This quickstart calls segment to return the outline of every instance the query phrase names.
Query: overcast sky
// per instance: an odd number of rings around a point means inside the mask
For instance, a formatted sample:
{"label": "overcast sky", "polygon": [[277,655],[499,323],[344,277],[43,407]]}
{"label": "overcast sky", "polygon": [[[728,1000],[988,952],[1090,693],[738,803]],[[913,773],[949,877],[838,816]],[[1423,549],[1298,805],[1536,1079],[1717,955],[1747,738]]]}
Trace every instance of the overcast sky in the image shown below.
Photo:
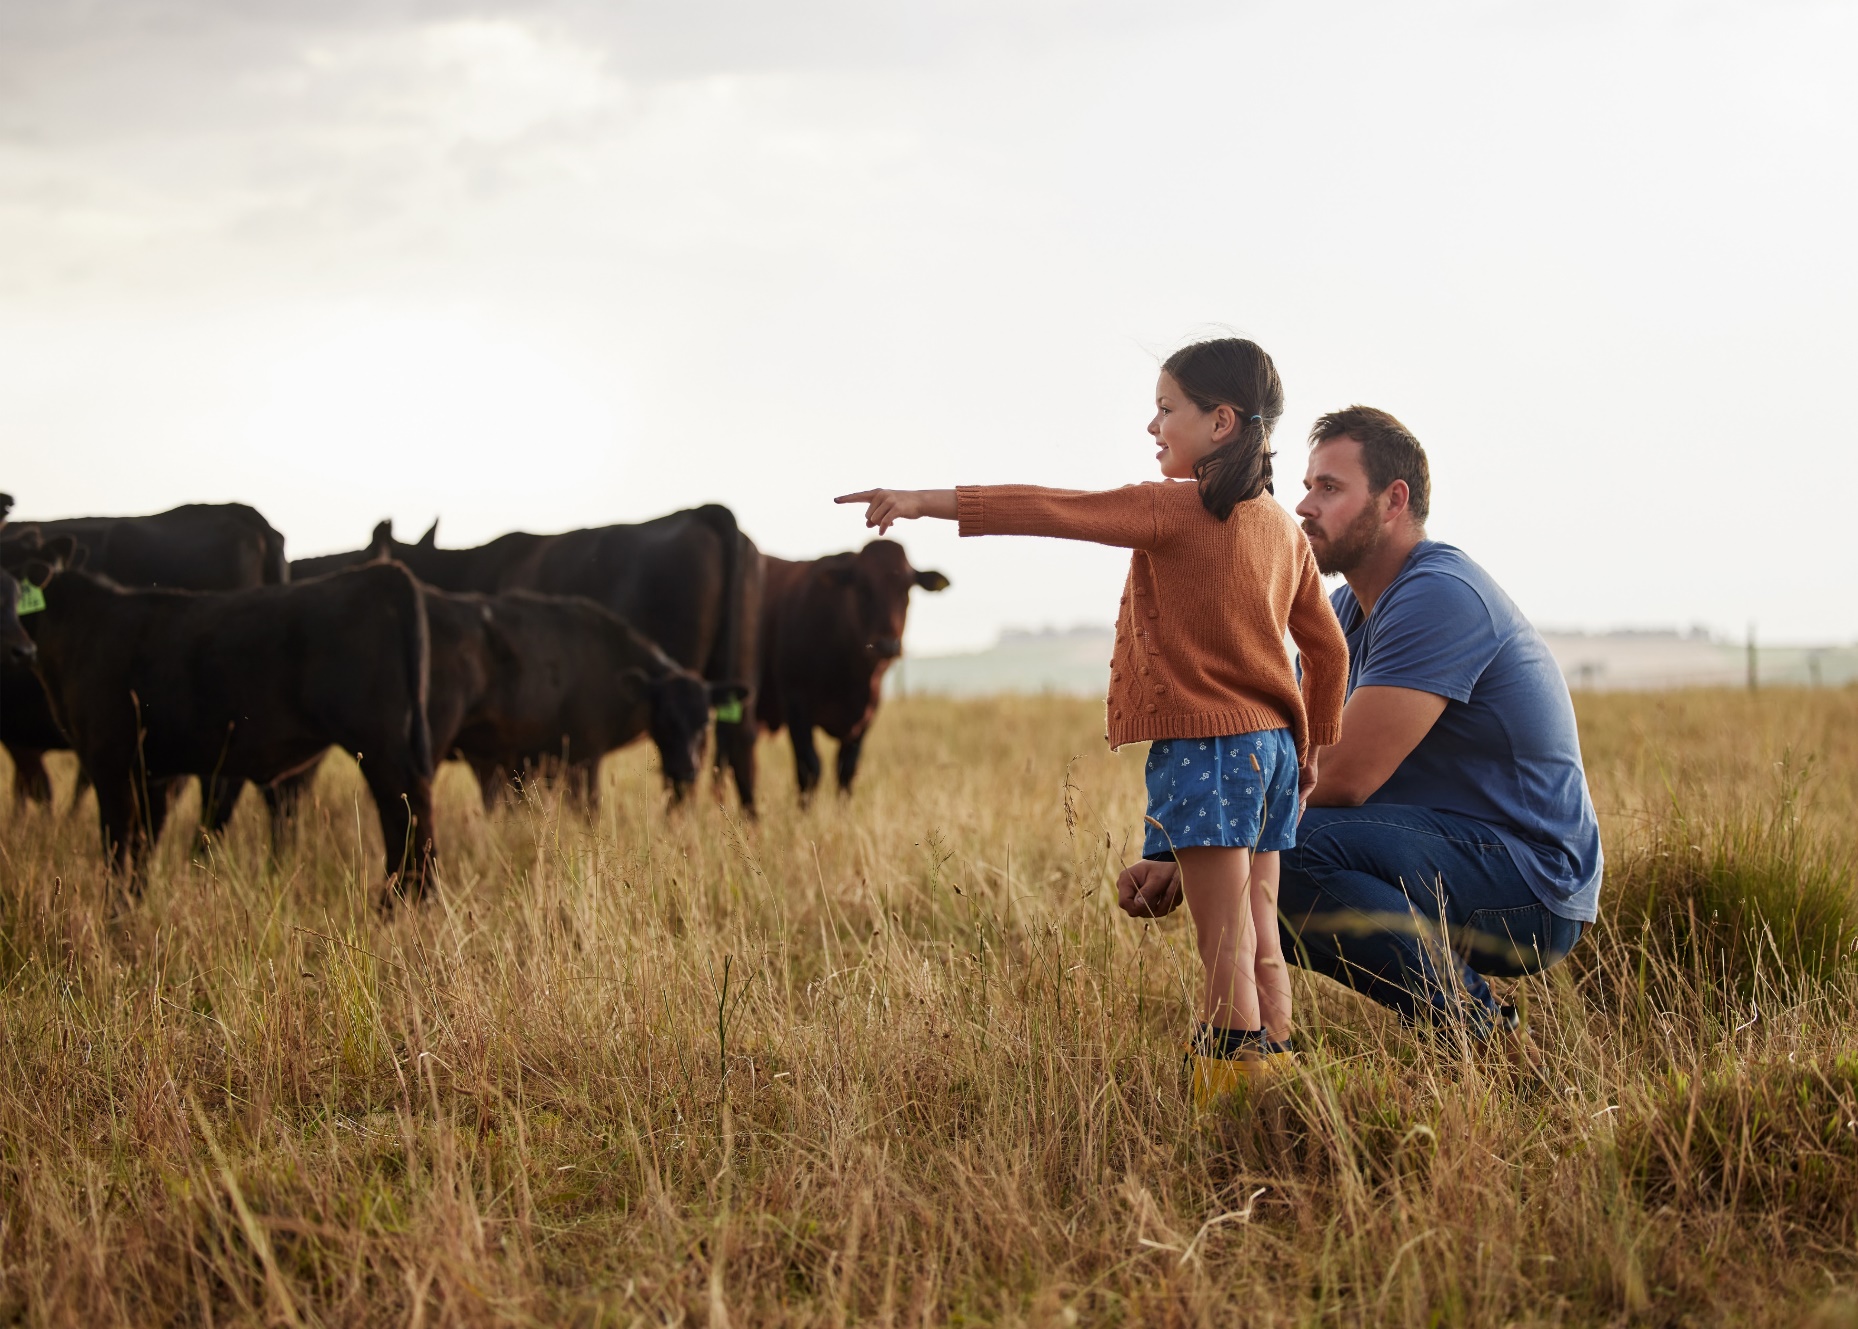
{"label": "overcast sky", "polygon": [[[1157,358],[1195,335],[1237,330],[1273,352],[1290,393],[1278,440],[1280,497],[1295,502],[1309,420],[1352,401],[1391,409],[1428,445],[1435,479],[1432,535],[1463,546],[1545,627],[1706,626],[1776,640],[1858,640],[1858,428],[1849,405],[1857,357],[1858,5],[1797,0],[1702,3],[1123,4],[1105,0],[927,0],[917,3],[271,0],[0,2],[0,479],[25,516],[154,511],[183,501],[241,499],[261,508],[300,555],[358,546],[383,515],[412,539],[437,515],[443,543],[641,518],[707,500],[727,502],[765,551],[804,557],[862,543],[858,517],[828,500],[850,488],[1007,481],[1101,488],[1153,475],[1146,434]],[[902,527],[913,560],[951,575],[950,592],[916,599],[912,650],[985,645],[1001,627],[1110,622],[1126,555],[1050,541],[957,541],[949,527]]]}

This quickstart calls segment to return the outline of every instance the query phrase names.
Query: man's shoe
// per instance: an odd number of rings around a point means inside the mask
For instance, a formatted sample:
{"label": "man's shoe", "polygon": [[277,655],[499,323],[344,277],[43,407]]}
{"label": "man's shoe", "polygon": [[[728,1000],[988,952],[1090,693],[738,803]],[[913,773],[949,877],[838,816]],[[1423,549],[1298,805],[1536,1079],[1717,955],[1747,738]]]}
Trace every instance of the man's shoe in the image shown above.
{"label": "man's shoe", "polygon": [[1517,1074],[1524,1087],[1537,1088],[1549,1085],[1549,1075],[1541,1054],[1515,1006],[1499,1006],[1499,1026],[1493,1031],[1492,1039],[1501,1046],[1505,1056]]}

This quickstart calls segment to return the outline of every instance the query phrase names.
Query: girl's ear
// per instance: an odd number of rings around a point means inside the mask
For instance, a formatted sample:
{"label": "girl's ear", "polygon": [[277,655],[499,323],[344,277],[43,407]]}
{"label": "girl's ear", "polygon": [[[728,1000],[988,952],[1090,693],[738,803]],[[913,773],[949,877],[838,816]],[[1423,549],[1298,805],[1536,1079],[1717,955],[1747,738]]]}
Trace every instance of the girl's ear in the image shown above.
{"label": "girl's ear", "polygon": [[1228,442],[1238,434],[1238,416],[1235,408],[1225,403],[1219,403],[1214,410],[1214,439],[1221,443]]}

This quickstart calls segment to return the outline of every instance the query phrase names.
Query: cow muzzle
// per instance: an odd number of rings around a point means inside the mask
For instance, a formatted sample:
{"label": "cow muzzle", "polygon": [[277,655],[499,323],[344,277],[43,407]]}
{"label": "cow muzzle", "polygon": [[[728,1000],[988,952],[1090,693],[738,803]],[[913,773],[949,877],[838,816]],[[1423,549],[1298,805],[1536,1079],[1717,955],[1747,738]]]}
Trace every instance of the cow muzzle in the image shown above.
{"label": "cow muzzle", "polygon": [[866,651],[875,658],[887,660],[899,658],[902,653],[902,644],[900,638],[889,637],[877,639],[867,644]]}

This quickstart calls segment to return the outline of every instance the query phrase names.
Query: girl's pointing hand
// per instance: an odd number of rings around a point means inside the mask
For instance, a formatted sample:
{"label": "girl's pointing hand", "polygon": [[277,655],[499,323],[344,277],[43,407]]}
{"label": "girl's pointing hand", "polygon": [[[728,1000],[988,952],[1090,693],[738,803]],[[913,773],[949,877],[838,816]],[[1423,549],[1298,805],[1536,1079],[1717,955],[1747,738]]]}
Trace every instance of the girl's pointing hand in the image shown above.
{"label": "girl's pointing hand", "polygon": [[834,501],[839,504],[862,503],[866,505],[865,520],[867,527],[876,527],[882,536],[895,521],[925,517],[936,517],[952,520],[956,518],[955,490],[904,490],[874,489],[836,497]]}

